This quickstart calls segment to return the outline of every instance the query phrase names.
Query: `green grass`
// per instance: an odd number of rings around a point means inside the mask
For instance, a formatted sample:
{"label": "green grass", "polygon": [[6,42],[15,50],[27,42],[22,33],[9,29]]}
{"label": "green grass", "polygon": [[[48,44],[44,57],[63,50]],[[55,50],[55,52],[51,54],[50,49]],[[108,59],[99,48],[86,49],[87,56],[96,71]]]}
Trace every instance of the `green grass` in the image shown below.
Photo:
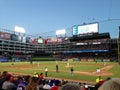
{"label": "green grass", "polygon": [[[74,73],[74,76],[71,76],[70,73],[70,69],[71,68],[67,67],[67,61],[62,61],[64,62],[59,61],[58,63],[59,67],[59,73],[56,73],[55,68],[56,62],[54,61],[43,61],[39,62],[33,62],[33,64],[30,64],[30,62],[15,62],[15,67],[12,67],[11,64],[13,62],[0,63],[0,70],[1,72],[6,70],[13,73],[13,72],[25,74],[32,74],[32,76],[34,72],[42,73],[40,72],[44,73],[44,70],[47,65],[48,69],[48,76],[50,77],[54,77],[63,79],[64,78],[74,80],[81,80],[86,81],[95,82],[95,79],[99,76],[92,76],[76,73]],[[74,62],[69,62],[70,66],[73,66],[74,67],[74,71],[85,72],[95,72],[98,67],[101,68],[103,68],[104,67],[103,62],[98,62],[97,64],[94,62],[80,62],[76,61],[78,62],[72,61]],[[116,64],[118,63],[112,62],[107,62],[107,65],[113,65],[115,66],[108,71],[109,72],[113,73],[113,75],[111,76],[102,76],[103,79],[106,79],[108,77],[119,77],[120,79],[120,65]],[[39,63],[39,67],[38,65]],[[24,66],[24,70],[23,68]]]}

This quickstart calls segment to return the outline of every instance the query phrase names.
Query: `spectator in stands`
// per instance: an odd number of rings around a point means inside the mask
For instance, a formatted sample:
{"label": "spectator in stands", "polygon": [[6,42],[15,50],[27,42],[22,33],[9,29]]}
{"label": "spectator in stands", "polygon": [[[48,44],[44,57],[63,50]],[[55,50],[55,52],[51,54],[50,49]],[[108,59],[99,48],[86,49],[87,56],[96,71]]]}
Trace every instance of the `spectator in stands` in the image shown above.
{"label": "spectator in stands", "polygon": [[25,90],[25,86],[23,82],[24,82],[23,77],[19,76],[18,76],[16,81],[15,81],[17,85],[17,90]]}
{"label": "spectator in stands", "polygon": [[30,77],[30,80],[27,86],[26,85],[26,90],[39,90],[39,78],[37,77]]}
{"label": "spectator in stands", "polygon": [[85,83],[81,83],[81,90],[88,90],[88,85]]}
{"label": "spectator in stands", "polygon": [[45,80],[44,79],[40,79],[39,82],[39,89],[42,90],[43,90],[43,85],[45,85],[44,81],[45,83]]}
{"label": "spectator in stands", "polygon": [[112,77],[107,77],[105,81],[112,79],[110,78]]}
{"label": "spectator in stands", "polygon": [[4,71],[3,70],[2,75],[0,79],[0,90],[2,90],[2,86],[3,82],[7,79],[5,78],[8,73],[8,71]]}
{"label": "spectator in stands", "polygon": [[107,78],[105,79],[107,80],[101,80],[97,83],[95,85],[94,90],[98,90],[99,87],[106,81],[110,80],[112,78],[109,77]]}
{"label": "spectator in stands", "polygon": [[48,75],[48,69],[49,68],[45,67],[45,77],[49,76]]}
{"label": "spectator in stands", "polygon": [[120,78],[113,78],[111,79],[106,81],[97,89],[100,90],[120,90]]}
{"label": "spectator in stands", "polygon": [[41,81],[43,78],[43,73],[39,73],[41,74],[38,76]]}
{"label": "spectator in stands", "polygon": [[54,79],[50,79],[52,80],[49,80],[49,84],[51,87],[54,86]]}
{"label": "spectator in stands", "polygon": [[50,90],[51,88],[51,86],[49,84],[49,80],[45,80],[45,85],[43,86],[43,90]]}
{"label": "spectator in stands", "polygon": [[6,82],[5,80],[2,86],[2,90],[16,90],[16,88],[15,84],[11,82],[13,79],[11,74],[8,74],[4,77],[6,78]]}
{"label": "spectator in stands", "polygon": [[62,78],[61,85],[65,85],[64,84],[68,83],[68,81],[63,79]]}
{"label": "spectator in stands", "polygon": [[25,90],[25,87],[28,85],[30,76],[28,75],[25,76],[21,77],[23,76],[18,76],[16,81],[14,81],[18,83],[17,86],[17,90]]}
{"label": "spectator in stands", "polygon": [[81,90],[80,86],[74,83],[68,83],[64,85],[59,89],[62,90]]}
{"label": "spectator in stands", "polygon": [[52,86],[50,90],[59,90],[61,86],[61,81],[57,80],[55,80],[54,83],[55,85],[53,87]]}

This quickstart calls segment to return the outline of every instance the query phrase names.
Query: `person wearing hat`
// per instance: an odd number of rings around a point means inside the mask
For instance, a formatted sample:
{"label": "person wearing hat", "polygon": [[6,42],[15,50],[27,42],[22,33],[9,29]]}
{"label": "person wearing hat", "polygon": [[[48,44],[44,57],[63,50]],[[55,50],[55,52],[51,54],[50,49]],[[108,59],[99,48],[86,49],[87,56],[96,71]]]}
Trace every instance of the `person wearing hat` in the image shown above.
{"label": "person wearing hat", "polygon": [[2,88],[4,90],[16,90],[16,88],[15,84],[14,84],[10,81],[12,81],[12,75],[8,73],[5,77],[6,79],[7,80],[3,83]]}

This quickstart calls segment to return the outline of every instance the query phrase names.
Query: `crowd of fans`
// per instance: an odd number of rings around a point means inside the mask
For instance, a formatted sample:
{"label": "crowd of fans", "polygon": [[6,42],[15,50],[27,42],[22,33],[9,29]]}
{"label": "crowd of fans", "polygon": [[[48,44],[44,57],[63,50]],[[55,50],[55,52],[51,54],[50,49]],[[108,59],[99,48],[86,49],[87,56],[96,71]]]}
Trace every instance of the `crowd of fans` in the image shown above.
{"label": "crowd of fans", "polygon": [[14,76],[7,71],[4,71],[0,73],[0,90],[120,90],[120,79],[118,78],[107,78],[106,80],[102,80],[101,77],[98,77],[95,85],[91,85],[84,83],[78,82],[74,82],[62,80],[54,79],[48,79],[44,78],[43,74],[41,73],[39,74],[35,72],[34,75],[30,76],[31,75],[15,76]]}

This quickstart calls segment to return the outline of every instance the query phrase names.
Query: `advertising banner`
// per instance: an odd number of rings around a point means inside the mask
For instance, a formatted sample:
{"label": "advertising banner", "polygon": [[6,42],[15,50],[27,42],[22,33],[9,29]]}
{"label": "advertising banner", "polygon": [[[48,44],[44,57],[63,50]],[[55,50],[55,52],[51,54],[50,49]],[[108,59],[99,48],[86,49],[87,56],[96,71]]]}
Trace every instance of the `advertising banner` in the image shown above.
{"label": "advertising banner", "polygon": [[62,38],[49,38],[46,40],[46,44],[51,44],[62,43],[63,39],[62,41]]}
{"label": "advertising banner", "polygon": [[0,39],[11,40],[11,34],[9,33],[4,32],[0,32]]}

